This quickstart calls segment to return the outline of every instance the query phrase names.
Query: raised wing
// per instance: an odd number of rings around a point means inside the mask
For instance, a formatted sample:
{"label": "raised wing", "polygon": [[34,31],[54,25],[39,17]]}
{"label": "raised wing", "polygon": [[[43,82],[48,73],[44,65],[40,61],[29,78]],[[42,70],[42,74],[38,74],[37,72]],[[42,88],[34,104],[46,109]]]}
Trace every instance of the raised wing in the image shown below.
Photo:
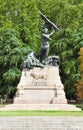
{"label": "raised wing", "polygon": [[45,26],[48,28],[54,28],[54,29],[59,31],[60,29],[52,22],[40,11],[39,10],[40,15],[45,22]]}

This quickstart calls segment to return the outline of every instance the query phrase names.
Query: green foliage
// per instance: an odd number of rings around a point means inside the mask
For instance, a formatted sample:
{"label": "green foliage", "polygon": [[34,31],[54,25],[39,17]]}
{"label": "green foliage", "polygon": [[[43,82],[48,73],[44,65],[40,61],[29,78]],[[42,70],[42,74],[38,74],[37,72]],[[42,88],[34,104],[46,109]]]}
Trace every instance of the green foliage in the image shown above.
{"label": "green foliage", "polygon": [[0,8],[1,6],[0,15],[0,93],[3,97],[6,93],[8,97],[12,97],[14,94],[16,90],[16,87],[20,79],[21,74],[20,67],[20,66],[24,59],[24,56],[28,53],[32,51],[30,50],[38,51],[40,41],[39,24],[39,13],[34,0],[29,1],[25,0],[16,0],[12,1],[8,0],[7,1],[3,0],[3,1],[0,0]]}
{"label": "green foliage", "polygon": [[81,28],[78,30],[79,31],[73,34],[68,32],[69,31],[65,31],[59,32],[57,35],[56,33],[57,37],[57,38],[54,44],[53,42],[51,45],[52,55],[55,52],[57,55],[58,53],[61,59],[60,73],[62,78],[62,80],[65,86],[65,89],[67,98],[71,99],[73,99],[71,98],[76,99],[77,91],[75,86],[75,82],[80,79],[79,63],[77,57],[78,59],[78,53],[80,49],[83,45],[83,29]]}
{"label": "green foliage", "polygon": [[9,96],[13,96],[13,94],[14,94],[16,90],[16,86],[18,83],[21,75],[20,66],[24,59],[24,55],[26,55],[30,49],[23,44],[25,43],[21,43],[23,42],[19,39],[19,35],[18,32],[13,29],[8,29],[3,32],[3,36],[0,38],[2,39],[1,42],[2,45],[0,47],[0,73],[1,71],[0,76],[0,81],[1,79],[0,86],[1,86],[0,93],[1,95],[6,94]]}
{"label": "green foliage", "polygon": [[78,31],[77,30],[80,26],[82,23],[82,21],[81,23],[83,13],[81,12],[83,12],[81,7],[82,5],[82,3],[77,2],[77,6],[75,3],[74,5],[70,2],[66,0],[50,0],[46,1],[46,0],[40,2],[40,0],[39,1],[38,8],[52,21],[61,29],[63,29],[70,30],[74,32],[74,31]]}

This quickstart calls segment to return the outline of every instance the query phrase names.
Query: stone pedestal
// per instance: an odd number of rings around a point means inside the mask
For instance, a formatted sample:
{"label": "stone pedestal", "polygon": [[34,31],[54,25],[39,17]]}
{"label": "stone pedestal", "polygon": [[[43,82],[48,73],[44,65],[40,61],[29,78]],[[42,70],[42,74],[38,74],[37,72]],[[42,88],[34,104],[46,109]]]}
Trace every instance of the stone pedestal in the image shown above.
{"label": "stone pedestal", "polygon": [[62,110],[71,111],[81,111],[81,109],[79,108],[77,108],[73,105],[71,105],[67,104],[67,100],[65,96],[64,87],[62,83],[59,75],[59,71],[58,67],[52,67],[48,66],[42,69],[40,68],[36,68],[29,70],[24,69],[22,72],[22,75],[19,84],[18,83],[17,91],[16,95],[14,99],[14,103],[6,106],[2,108],[0,108],[0,110],[4,111],[13,110],[57,110],[64,111]]}
{"label": "stone pedestal", "polygon": [[14,104],[67,104],[67,100],[65,96],[64,87],[62,83],[59,75],[59,71],[58,67],[46,66],[46,67],[42,69],[40,68],[35,68],[28,70],[24,69],[22,72],[21,80],[20,81],[18,85],[17,90],[16,97],[14,99]]}

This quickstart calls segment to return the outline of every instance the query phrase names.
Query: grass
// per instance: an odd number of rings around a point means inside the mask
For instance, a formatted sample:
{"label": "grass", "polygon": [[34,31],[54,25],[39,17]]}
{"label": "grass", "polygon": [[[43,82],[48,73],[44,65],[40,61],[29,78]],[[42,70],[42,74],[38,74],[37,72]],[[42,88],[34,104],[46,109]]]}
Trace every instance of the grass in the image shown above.
{"label": "grass", "polygon": [[83,111],[42,111],[38,110],[32,111],[24,111],[26,110],[20,111],[21,110],[17,111],[0,111],[0,116],[83,116]]}
{"label": "grass", "polygon": [[[0,111],[0,116],[83,116],[83,109],[83,104],[75,104],[76,106],[81,108],[82,110],[82,111],[55,111],[57,110],[53,111],[48,111],[34,110],[32,111],[28,110],[24,110],[14,111],[16,110],[12,111]],[[0,107],[4,107],[6,105],[2,104],[1,103]]]}

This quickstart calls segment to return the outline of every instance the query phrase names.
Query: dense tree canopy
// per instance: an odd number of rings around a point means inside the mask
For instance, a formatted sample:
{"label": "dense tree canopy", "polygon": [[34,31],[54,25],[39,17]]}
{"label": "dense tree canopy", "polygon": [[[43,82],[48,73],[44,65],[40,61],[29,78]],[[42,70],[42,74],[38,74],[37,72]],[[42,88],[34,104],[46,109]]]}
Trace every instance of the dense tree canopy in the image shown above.
{"label": "dense tree canopy", "polygon": [[80,49],[83,45],[83,15],[83,1],[81,0],[29,0],[12,0],[14,1],[6,0],[0,0],[0,9],[1,7],[0,14],[0,93],[3,97],[5,93],[6,94],[11,97],[12,97],[16,90],[16,87],[19,81],[20,75],[21,75],[20,64],[23,62],[24,56],[32,50],[37,51],[38,53],[41,42],[41,34],[43,23],[41,19],[39,14],[39,10],[40,10],[53,22],[60,28],[60,31],[55,33],[52,38],[53,39],[50,43],[50,54],[52,54],[59,55],[61,60],[60,71],[61,78],[64,85],[65,85],[65,89],[67,97],[67,98],[71,99],[72,98],[76,98],[76,92],[75,82],[80,78],[79,63],[77,59],[78,57],[78,53]]}

